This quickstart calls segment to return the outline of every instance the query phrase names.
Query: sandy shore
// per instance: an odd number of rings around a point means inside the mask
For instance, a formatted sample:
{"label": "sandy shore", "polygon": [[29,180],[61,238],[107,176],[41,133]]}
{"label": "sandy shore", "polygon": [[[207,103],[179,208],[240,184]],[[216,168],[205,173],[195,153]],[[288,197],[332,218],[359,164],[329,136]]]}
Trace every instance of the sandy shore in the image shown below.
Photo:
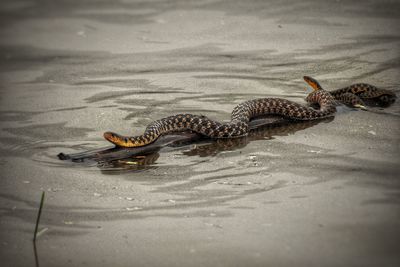
{"label": "sandy shore", "polygon": [[182,1],[143,3],[124,1],[112,4],[83,1],[75,5],[61,1],[57,5],[10,1],[1,5],[0,53],[0,144],[0,208],[1,266],[35,266],[35,254],[31,243],[41,191],[47,192],[40,228],[46,229],[37,241],[37,259],[40,266],[382,266],[398,266],[400,262],[398,241],[400,237],[400,101],[385,109],[375,108],[363,111],[340,107],[334,120],[295,127],[263,131],[256,138],[230,143],[205,143],[165,149],[146,158],[146,164],[120,162],[113,165],[59,161],[56,156],[59,152],[74,153],[106,146],[101,133],[111,130],[125,134],[140,134],[151,120],[182,112],[198,113],[220,120],[227,120],[234,106],[245,100],[261,97],[282,97],[302,103],[307,93],[301,76],[309,75],[318,79],[326,89],[335,89],[357,82],[364,82],[399,92],[400,3],[393,1],[273,1],[245,4],[239,1],[209,1],[202,3]]}

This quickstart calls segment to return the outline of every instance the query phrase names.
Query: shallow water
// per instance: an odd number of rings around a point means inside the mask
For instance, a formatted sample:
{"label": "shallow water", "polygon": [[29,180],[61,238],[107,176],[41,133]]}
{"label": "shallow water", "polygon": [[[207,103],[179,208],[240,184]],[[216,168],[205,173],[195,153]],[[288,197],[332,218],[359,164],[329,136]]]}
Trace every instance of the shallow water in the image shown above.
{"label": "shallow water", "polygon": [[362,111],[341,107],[333,120],[264,130],[252,137],[233,141],[207,142],[166,148],[145,158],[117,161],[111,164],[75,163],[57,160],[57,153],[76,153],[108,146],[101,133],[111,130],[124,134],[140,134],[151,121],[175,113],[188,112],[206,115],[218,120],[227,120],[234,106],[245,100],[262,97],[281,97],[303,103],[307,92],[301,76],[309,75],[318,79],[326,89],[334,89],[358,82],[364,82],[399,92],[400,78],[400,3],[396,1],[259,1],[250,2],[213,0],[200,3],[196,1],[97,1],[82,1],[73,4],[68,1],[3,1],[0,7],[2,27],[0,31],[0,84],[1,248],[0,257],[5,266],[27,266],[35,263],[31,240],[41,191],[47,192],[40,228],[48,228],[37,240],[37,257],[41,266],[85,265],[108,266],[205,266],[266,266],[322,266],[397,266],[400,262],[398,253],[400,188],[398,175],[400,170],[400,101],[385,109],[378,108]]}

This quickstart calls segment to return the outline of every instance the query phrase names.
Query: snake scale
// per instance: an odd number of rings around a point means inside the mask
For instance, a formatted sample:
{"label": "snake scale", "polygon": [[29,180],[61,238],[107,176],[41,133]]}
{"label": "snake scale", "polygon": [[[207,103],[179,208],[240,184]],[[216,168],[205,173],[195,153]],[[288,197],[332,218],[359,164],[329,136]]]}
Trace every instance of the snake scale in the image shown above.
{"label": "snake scale", "polygon": [[[279,115],[292,120],[303,120],[303,121],[320,119],[330,117],[334,115],[336,111],[336,100],[330,93],[322,89],[317,81],[310,77],[304,76],[304,80],[312,86],[315,90],[306,97],[306,101],[310,104],[318,104],[320,109],[315,109],[289,100],[278,98],[263,98],[247,101],[240,104],[233,109],[231,116],[231,122],[223,123],[213,120],[205,116],[189,114],[179,114],[154,121],[148,126],[143,134],[138,136],[124,136],[111,132],[104,133],[104,138],[119,147],[140,147],[154,142],[159,136],[172,132],[190,130],[212,138],[233,138],[247,135],[249,131],[249,121],[253,118],[264,115]],[[316,82],[319,86],[317,89],[314,86]]]}

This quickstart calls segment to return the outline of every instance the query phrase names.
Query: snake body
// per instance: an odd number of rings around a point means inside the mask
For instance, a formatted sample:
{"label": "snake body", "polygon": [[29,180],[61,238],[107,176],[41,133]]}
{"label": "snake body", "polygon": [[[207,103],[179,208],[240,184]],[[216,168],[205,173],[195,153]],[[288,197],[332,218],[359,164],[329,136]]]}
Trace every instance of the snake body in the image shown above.
{"label": "snake body", "polygon": [[386,106],[391,104],[395,101],[396,97],[395,93],[389,90],[385,89],[378,88],[372,85],[364,83],[357,83],[344,88],[338,89],[330,92],[334,98],[340,101],[345,104],[355,106],[360,105],[365,106],[365,101],[372,100],[378,101],[380,105]]}
{"label": "snake body", "polygon": [[[148,125],[144,133],[138,136],[124,136],[111,132],[104,133],[104,138],[117,146],[124,147],[137,147],[146,145],[155,141],[159,136],[173,132],[179,131],[190,130],[212,138],[232,138],[246,135],[249,131],[249,121],[253,118],[264,115],[279,115],[289,119],[298,120],[315,120],[333,116],[336,111],[335,98],[329,93],[321,88],[312,92],[307,96],[306,101],[311,104],[318,104],[320,109],[315,109],[289,100],[278,98],[264,98],[246,101],[240,104],[233,109],[231,116],[231,122],[223,123],[213,120],[205,116],[189,114],[179,114],[171,116],[155,121]],[[305,76],[304,80],[310,84],[316,80]]]}
{"label": "snake body", "polygon": [[[396,95],[393,91],[376,87],[372,85],[364,83],[356,83],[358,84],[353,84],[347,87],[342,88],[334,90],[329,92],[335,99],[344,104],[349,106],[365,108],[365,101],[375,101],[379,105],[383,106],[387,106],[395,102],[396,98]],[[320,85],[314,78],[308,77],[310,85],[316,90],[323,89]]]}

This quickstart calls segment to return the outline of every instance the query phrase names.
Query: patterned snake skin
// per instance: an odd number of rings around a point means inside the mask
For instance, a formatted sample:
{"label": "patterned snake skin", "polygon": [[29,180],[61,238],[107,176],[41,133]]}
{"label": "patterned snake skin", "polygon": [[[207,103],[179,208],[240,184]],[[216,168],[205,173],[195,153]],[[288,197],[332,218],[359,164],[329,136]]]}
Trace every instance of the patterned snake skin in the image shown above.
{"label": "patterned snake skin", "polygon": [[[385,89],[378,88],[372,85],[364,83],[357,83],[344,88],[339,89],[329,92],[335,99],[344,104],[350,106],[360,108],[365,108],[365,101],[375,101],[377,105],[383,106],[387,106],[395,102],[396,95],[393,91]],[[322,89],[319,83],[314,79],[310,77],[307,77],[311,86],[316,90]]]}
{"label": "patterned snake skin", "polygon": [[[286,136],[294,133],[298,131],[306,129],[315,125],[322,122],[320,120],[298,121],[287,121],[283,120],[280,122],[267,124],[258,128],[253,129],[249,132],[247,136],[241,138],[221,139],[216,139],[213,143],[200,144],[196,144],[191,147],[190,150],[186,150],[182,152],[184,155],[193,156],[197,155],[201,157],[212,156],[216,155],[222,151],[231,151],[237,149],[242,148],[252,141],[259,140],[264,140],[273,138],[273,136]],[[333,120],[333,117],[324,120],[325,123]]]}
{"label": "patterned snake skin", "polygon": [[[252,118],[269,114],[278,115],[295,120],[315,120],[333,116],[336,111],[335,100],[331,94],[321,88],[307,95],[306,101],[311,104],[318,104],[320,108],[314,109],[285,99],[277,98],[266,98],[250,100],[240,104],[233,109],[231,116],[231,121],[226,123],[222,123],[210,119],[204,116],[189,114],[180,114],[157,120],[150,124],[146,129],[143,135],[129,137],[110,132],[104,133],[104,138],[117,146],[124,147],[137,147],[146,145],[152,143],[161,135],[178,131],[190,130],[202,134],[211,138],[233,138],[247,135],[249,131],[248,123]],[[316,80],[305,76],[305,81],[311,84]]]}

